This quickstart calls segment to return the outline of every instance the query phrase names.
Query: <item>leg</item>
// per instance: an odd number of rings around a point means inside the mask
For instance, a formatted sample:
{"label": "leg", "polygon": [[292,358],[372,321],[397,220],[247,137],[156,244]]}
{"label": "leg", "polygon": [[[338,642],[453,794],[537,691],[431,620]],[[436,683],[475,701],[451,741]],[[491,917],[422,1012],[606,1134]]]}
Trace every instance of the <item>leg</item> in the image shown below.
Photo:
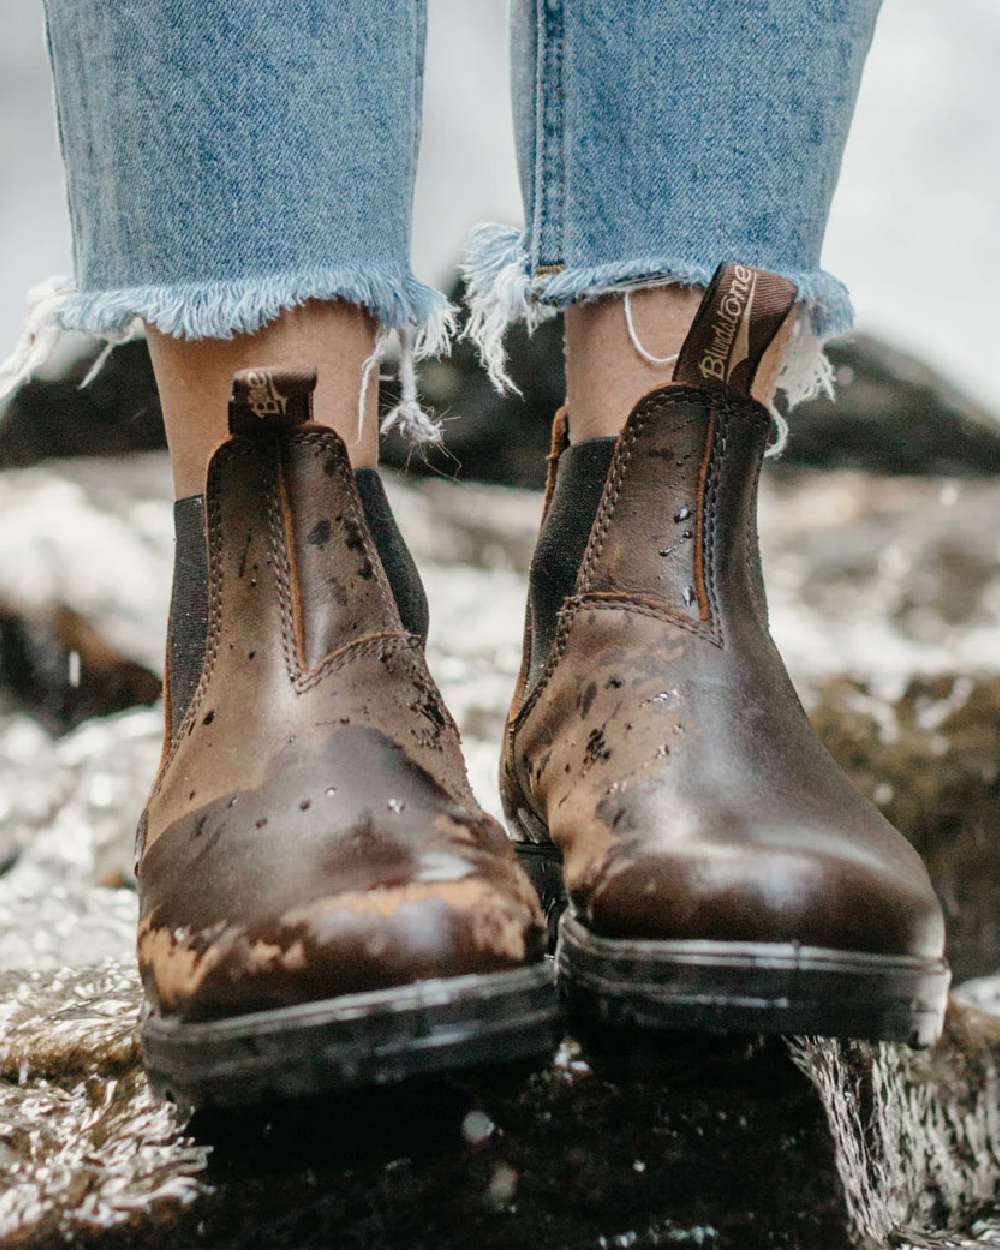
{"label": "leg", "polygon": [[[50,3],[49,24],[78,260],[78,288],[58,308],[60,324],[115,335],[144,320],[163,397],[177,487],[177,542],[166,670],[164,751],[138,833],[139,959],[145,998],[143,1053],[154,1084],[189,1102],[233,1103],[389,1079],[549,1050],[555,1012],[538,903],[498,824],[480,809],[469,787],[457,732],[425,665],[427,614],[423,590],[375,469],[374,384],[386,330],[398,330],[411,360],[414,335],[433,341],[450,315],[443,297],[415,283],[407,268],[409,208],[419,127],[423,1],[153,0],[118,5]],[[411,394],[393,416],[416,422]]]}
{"label": "leg", "polygon": [[669,366],[660,361],[672,362],[687,333],[701,297],[696,288],[675,286],[637,291],[631,298],[629,309],[637,339],[652,359],[642,356],[630,339],[623,296],[613,295],[572,306],[565,312],[566,403],[573,416],[570,433],[574,442],[618,433],[629,411],[642,396],[669,377]]}
{"label": "leg", "polygon": [[498,295],[530,319],[566,305],[567,407],[556,419],[545,518],[532,566],[524,661],[504,744],[500,781],[510,828],[558,932],[557,971],[572,1007],[610,1025],[854,1036],[931,1042],[940,1030],[948,979],[940,907],[916,852],[842,776],[813,734],[770,637],[756,532],[756,491],[776,381],[793,395],[822,375],[820,342],[850,319],[846,294],[817,268],[824,225],[877,5],[774,0],[757,4],[526,0],[517,6],[517,48],[533,71],[517,93],[528,230],[505,254],[497,233],[479,235],[481,263],[472,264],[473,323],[497,375]]}
{"label": "leg", "polygon": [[378,385],[367,386],[364,398],[364,419],[359,428],[358,391],[365,363],[374,350],[375,324],[368,312],[356,305],[332,301],[311,301],[283,312],[256,333],[229,338],[181,339],[147,326],[147,335],[161,400],[177,499],[204,494],[207,465],[213,452],[227,436],[226,409],[234,373],[270,360],[293,368],[317,366],[316,411],[346,441],[354,467],[373,467],[378,461]]}
{"label": "leg", "polygon": [[[578,399],[580,423],[610,433],[619,428],[650,371],[625,338],[622,293],[650,288],[635,304],[635,325],[650,354],[667,358],[677,351],[696,306],[682,288],[706,286],[720,260],[735,259],[781,274],[796,283],[805,332],[799,336],[802,369],[784,379],[793,401],[815,381],[819,341],[850,326],[850,305],[844,286],[819,268],[820,248],[878,1],[816,5],[799,0],[773,0],[751,7],[726,1],[711,5],[642,3],[628,6],[627,22],[617,0],[546,4],[516,0],[512,9],[513,94],[526,227],[524,232],[480,228],[468,264],[474,330],[497,377],[503,374],[499,335],[510,316],[536,320],[557,309],[572,308],[566,320],[568,393]],[[605,367],[626,386],[611,397]]]}
{"label": "leg", "polygon": [[[570,433],[573,442],[617,434],[627,414],[647,392],[668,380],[704,294],[700,288],[675,285],[666,287],[642,288],[625,296],[613,295],[575,304],[565,311],[566,407],[573,415]],[[788,323],[769,349],[755,376],[752,396],[766,406],[772,406],[792,326]]]}
{"label": "leg", "polygon": [[[201,490],[207,457],[225,431],[220,426],[234,369],[257,363],[318,365],[317,411],[346,437],[358,464],[372,464],[376,454],[377,381],[360,438],[357,431],[362,366],[372,353],[375,329],[412,331],[430,342],[440,338],[449,316],[444,297],[416,282],[409,269],[409,220],[419,127],[420,63],[424,34],[424,10],[420,2],[359,6],[269,2],[200,6],[158,2],[129,7],[49,4],[48,21],[76,256],[76,286],[57,307],[58,325],[115,338],[147,325],[180,496]],[[214,38],[191,38],[192,21],[215,32]]]}

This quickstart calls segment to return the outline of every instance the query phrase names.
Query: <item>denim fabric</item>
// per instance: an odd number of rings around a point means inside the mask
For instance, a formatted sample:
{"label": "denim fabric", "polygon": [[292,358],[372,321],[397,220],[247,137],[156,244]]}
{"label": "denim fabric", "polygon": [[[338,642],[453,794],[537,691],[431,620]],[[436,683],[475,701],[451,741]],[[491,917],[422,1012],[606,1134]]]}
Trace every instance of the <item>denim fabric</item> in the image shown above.
{"label": "denim fabric", "polygon": [[[7,378],[38,363],[56,325],[120,337],[140,316],[172,335],[221,337],[254,330],[285,308],[314,296],[362,303],[420,354],[446,345],[451,314],[444,296],[416,282],[409,268],[410,215],[419,131],[427,0],[45,0],[75,248],[75,288],[40,288],[33,317]],[[573,301],[656,283],[704,284],[721,260],[741,260],[789,276],[811,316],[802,382],[783,381],[790,394],[808,393],[824,375],[819,341],[850,323],[848,294],[818,266],[823,235],[878,0],[511,0],[512,89],[526,228],[483,226],[475,233],[466,270],[471,310],[469,329],[497,383],[504,380],[502,337],[511,320],[534,321]],[[417,415],[411,368],[406,411]]]}
{"label": "denim fabric", "polygon": [[525,192],[526,248],[532,275],[561,274],[548,290],[563,299],[596,270],[611,278],[646,279],[676,267],[682,276],[705,282],[720,261],[737,257],[764,269],[794,275],[807,298],[831,298],[834,321],[842,319],[843,297],[818,274],[822,240],[879,0],[722,0],[679,3],[646,0],[513,0],[514,46],[525,46],[531,29],[536,50],[536,89],[519,75],[514,100]]}
{"label": "denim fabric", "polygon": [[740,260],[792,278],[809,313],[812,337],[820,340],[851,325],[851,307],[845,287],[819,268],[822,241],[864,63],[881,0],[516,0],[511,0],[512,97],[526,228],[480,227],[474,234],[466,271],[473,313],[472,332],[496,381],[503,382],[503,359],[497,331],[509,320],[538,321],[547,309],[605,293],[672,281],[704,286],[721,260]]}
{"label": "denim fabric", "polygon": [[78,292],[61,305],[64,327],[119,334],[138,313],[172,335],[221,336],[257,329],[282,309],[309,297],[340,297],[366,305],[389,327],[421,326],[446,308],[444,297],[415,281],[409,267],[411,205],[419,137],[426,3],[420,0],[45,0],[61,142],[65,160]]}

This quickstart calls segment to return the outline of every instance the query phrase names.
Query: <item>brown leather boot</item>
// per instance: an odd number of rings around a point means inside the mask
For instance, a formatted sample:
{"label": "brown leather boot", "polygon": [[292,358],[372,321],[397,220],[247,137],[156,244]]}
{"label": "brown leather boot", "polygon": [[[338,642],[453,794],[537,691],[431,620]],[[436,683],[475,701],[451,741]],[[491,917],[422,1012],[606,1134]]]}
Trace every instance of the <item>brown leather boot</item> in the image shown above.
{"label": "brown leather boot", "polygon": [[137,875],[141,902],[138,953],[147,1006],[142,1033],[145,1060],[154,1084],[188,1103],[232,1103],[401,1077],[474,1063],[513,1059],[550,1048],[557,1005],[544,959],[544,925],[537,900],[501,828],[478,807],[469,787],[456,728],[425,665],[426,606],[422,588],[374,470],[352,471],[342,439],[310,418],[314,375],[260,370],[235,375],[229,437],[211,460],[206,496],[178,502],[176,571],[168,659],[166,740],[162,762],[139,832]]}
{"label": "brown leather boot", "polygon": [[756,487],[770,424],[768,412],[749,396],[755,371],[795,298],[790,283],[744,266],[723,266],[707,293],[669,386],[649,394],[633,411],[619,437],[568,445],[566,416],[556,417],[546,513],[531,574],[524,663],[505,738],[500,781],[511,833],[558,931],[557,969],[561,991],[574,1008],[613,1025],[813,1034],[931,1043],[939,1034],[949,976],[943,957],[943,916],[924,868],[913,848],[847,780],[813,734],[769,633],[756,530]]}

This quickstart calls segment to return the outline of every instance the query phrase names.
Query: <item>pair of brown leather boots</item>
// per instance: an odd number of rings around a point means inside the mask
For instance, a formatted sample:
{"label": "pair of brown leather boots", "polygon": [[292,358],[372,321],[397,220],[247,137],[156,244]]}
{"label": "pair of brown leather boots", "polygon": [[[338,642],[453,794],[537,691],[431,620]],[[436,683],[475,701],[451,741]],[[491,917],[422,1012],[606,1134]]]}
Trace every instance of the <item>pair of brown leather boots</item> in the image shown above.
{"label": "pair of brown leather boots", "polygon": [[235,1103],[536,1055],[555,1044],[560,996],[572,1011],[610,1028],[806,1033],[930,1043],[939,1033],[948,981],[941,910],[916,852],[845,779],[813,735],[769,634],[756,533],[756,488],[770,417],[749,395],[754,371],[795,296],[780,279],[740,266],[720,267],[668,385],[637,405],[619,437],[569,444],[566,415],[556,417],[544,519],[531,573],[524,660],[503,743],[501,786],[510,837],[480,808],[469,787],[456,728],[424,663],[427,617],[423,588],[374,470],[352,470],[342,439],[311,416],[312,376],[261,369],[235,377],[228,440],[212,457],[206,494],[176,504],[177,555],[168,652],[166,736],[162,764],[138,832],[139,959],[147,1003],[142,1042],[153,1084],[187,1103]]}

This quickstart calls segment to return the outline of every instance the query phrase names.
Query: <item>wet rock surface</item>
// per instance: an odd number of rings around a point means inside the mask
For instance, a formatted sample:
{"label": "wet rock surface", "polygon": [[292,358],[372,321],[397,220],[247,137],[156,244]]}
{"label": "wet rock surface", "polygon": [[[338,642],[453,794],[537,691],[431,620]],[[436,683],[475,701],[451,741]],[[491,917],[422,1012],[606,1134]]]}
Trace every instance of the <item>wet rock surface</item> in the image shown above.
{"label": "wet rock surface", "polygon": [[[612,1048],[585,1037],[566,1042],[553,1063],[538,1072],[472,1073],[459,1080],[188,1122],[152,1098],[138,1066],[131,879],[134,824],[160,749],[159,711],[140,706],[150,687],[114,687],[95,661],[92,690],[124,689],[81,723],[57,711],[90,676],[89,650],[56,643],[47,686],[22,690],[0,669],[0,1235],[12,1244],[122,1246],[649,1247],[666,1245],[840,1247],[859,1237],[875,1245],[991,1244],[1000,1236],[1000,1213],[990,1206],[1000,1169],[1000,1023],[996,922],[1000,877],[995,849],[1000,802],[1000,542],[995,535],[1000,482],[784,471],[765,478],[762,526],[774,629],[816,726],[839,761],[925,854],[949,916],[952,959],[961,982],[943,1043],[930,1054],[819,1042],[792,1045],[672,1039],[656,1053],[623,1038]],[[6,473],[0,513],[0,602],[23,631],[74,613],[116,663],[159,674],[170,557],[169,474],[159,454],[116,461],[86,458]],[[424,573],[432,608],[430,662],[462,727],[475,788],[494,811],[496,745],[519,658],[524,581],[540,504],[533,493],[410,479],[389,482],[395,509]]]}
{"label": "wet rock surface", "polygon": [[[545,1069],[469,1073],[451,1080],[266,1107],[239,1114],[199,1114],[188,1120],[150,1095],[139,1066],[134,1027],[138,990],[133,969],[110,963],[55,974],[13,973],[2,978],[4,1043],[0,1055],[0,1143],[6,1174],[0,1197],[0,1236],[29,1246],[232,1247],[528,1247],[771,1246],[841,1248],[860,1238],[872,1245],[986,1245],[998,1226],[990,1203],[1000,1162],[996,1112],[997,1019],[954,1005],[945,1038],[932,1053],[802,1040],[793,1044],[672,1038],[653,1049],[633,1039],[567,1041]],[[927,1231],[943,1226],[964,1231],[951,1240]]]}

